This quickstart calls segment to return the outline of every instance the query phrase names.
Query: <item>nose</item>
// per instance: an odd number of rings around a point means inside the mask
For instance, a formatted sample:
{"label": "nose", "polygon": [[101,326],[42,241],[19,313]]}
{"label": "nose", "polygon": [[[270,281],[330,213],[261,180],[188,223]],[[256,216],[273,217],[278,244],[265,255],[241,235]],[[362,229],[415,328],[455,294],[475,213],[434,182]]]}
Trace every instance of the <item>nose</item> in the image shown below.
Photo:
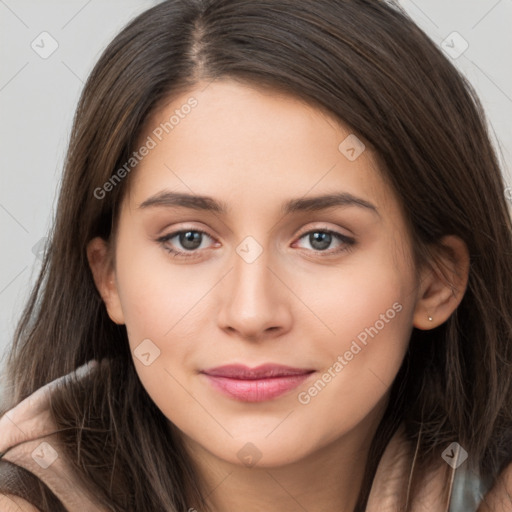
{"label": "nose", "polygon": [[269,260],[266,256],[267,251],[263,251],[259,258],[249,264],[235,253],[233,263],[233,268],[224,281],[224,285],[219,291],[220,297],[219,301],[218,320],[218,326],[232,336],[254,342],[277,337],[289,331],[292,323],[291,300],[293,296],[283,283],[286,279],[278,278],[279,271],[268,266]]}

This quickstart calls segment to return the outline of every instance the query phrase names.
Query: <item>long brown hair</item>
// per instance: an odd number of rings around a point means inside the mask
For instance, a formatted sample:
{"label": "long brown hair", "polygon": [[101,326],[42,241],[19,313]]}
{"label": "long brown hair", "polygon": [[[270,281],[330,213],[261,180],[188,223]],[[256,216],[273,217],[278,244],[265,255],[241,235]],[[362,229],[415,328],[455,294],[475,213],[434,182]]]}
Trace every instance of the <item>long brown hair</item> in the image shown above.
{"label": "long brown hair", "polygon": [[93,378],[63,388],[52,400],[52,413],[71,458],[86,483],[109,509],[140,511],[206,509],[205,495],[179,439],[141,385],[134,369],[125,327],[112,323],[94,284],[86,256],[86,244],[97,235],[109,240],[115,231],[120,204],[133,172],[99,200],[95,194],[131,156],[146,119],[165,101],[200,81],[226,77],[290,93],[332,113],[378,152],[381,172],[396,192],[409,226],[417,266],[431,264],[443,249],[440,242],[443,235],[454,234],[467,243],[471,263],[467,290],[457,310],[445,323],[430,331],[413,330],[408,351],[393,385],[389,405],[374,440],[357,510],[364,510],[376,463],[393,430],[402,422],[411,440],[423,426],[418,456],[427,467],[451,441],[458,441],[470,454],[470,463],[492,481],[512,458],[512,223],[504,195],[505,185],[487,130],[483,109],[471,86],[435,45],[400,8],[379,0],[167,0],[137,17],[109,44],[86,82],[76,113],[54,226],[38,280],[18,326],[8,361],[10,391],[8,409],[46,383],[93,359],[109,363],[98,365]]}

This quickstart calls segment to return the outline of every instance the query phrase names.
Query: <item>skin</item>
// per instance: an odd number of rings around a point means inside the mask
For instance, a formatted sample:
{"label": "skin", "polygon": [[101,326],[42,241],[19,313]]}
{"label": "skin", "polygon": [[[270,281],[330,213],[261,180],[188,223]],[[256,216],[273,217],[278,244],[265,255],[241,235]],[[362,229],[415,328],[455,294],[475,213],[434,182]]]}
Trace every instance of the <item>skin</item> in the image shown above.
{"label": "skin", "polygon": [[[327,113],[293,97],[225,79],[198,85],[159,109],[145,125],[141,141],[193,96],[199,103],[136,167],[122,205],[114,243],[97,238],[88,245],[88,258],[97,286],[113,322],[126,325],[131,351],[148,338],[161,352],[148,367],[134,356],[135,367],[144,387],[165,416],[178,428],[207,488],[214,511],[351,511],[356,504],[370,443],[385,408],[391,385],[404,356],[413,327],[429,330],[445,322],[460,303],[467,283],[469,259],[464,242],[450,235],[442,241],[452,249],[452,258],[444,260],[444,277],[436,266],[416,273],[401,205],[381,177],[373,151],[369,145],[355,161],[348,160],[337,147],[352,132]],[[199,370],[239,362],[252,367],[268,362],[316,370],[300,387],[270,401],[248,403],[235,400],[215,391]],[[357,335],[374,324],[397,302],[401,308],[308,404],[298,402],[298,392],[307,391],[350,347]],[[373,204],[377,211],[352,205],[282,215],[281,206],[287,200],[337,192],[348,192]],[[139,207],[144,201],[162,191],[207,195],[227,206],[227,213],[194,210],[180,206]],[[172,256],[165,247],[187,251],[177,236],[163,243],[157,239],[180,230],[199,230],[208,232],[190,259]],[[333,236],[330,246],[321,250],[308,233],[327,229],[356,240],[349,250],[335,251],[348,245]],[[263,252],[250,264],[235,251],[248,235],[255,239]],[[258,448],[244,448],[260,459],[250,468],[236,455],[248,442]]]}

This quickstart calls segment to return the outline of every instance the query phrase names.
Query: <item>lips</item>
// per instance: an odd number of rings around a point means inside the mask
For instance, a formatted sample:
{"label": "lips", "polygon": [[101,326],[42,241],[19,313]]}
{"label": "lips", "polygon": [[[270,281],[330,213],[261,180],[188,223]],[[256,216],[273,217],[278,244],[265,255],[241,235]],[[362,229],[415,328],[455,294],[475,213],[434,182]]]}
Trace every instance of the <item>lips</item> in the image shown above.
{"label": "lips", "polygon": [[300,369],[287,366],[272,364],[266,364],[253,368],[242,365],[227,365],[206,370],[202,372],[211,376],[245,380],[252,380],[270,378],[292,376],[310,373],[315,370],[307,369]]}
{"label": "lips", "polygon": [[259,402],[273,399],[295,388],[312,374],[315,370],[296,368],[274,364],[265,364],[254,368],[250,368],[244,365],[228,365],[212,368],[201,372],[215,389],[234,399],[249,402]]}

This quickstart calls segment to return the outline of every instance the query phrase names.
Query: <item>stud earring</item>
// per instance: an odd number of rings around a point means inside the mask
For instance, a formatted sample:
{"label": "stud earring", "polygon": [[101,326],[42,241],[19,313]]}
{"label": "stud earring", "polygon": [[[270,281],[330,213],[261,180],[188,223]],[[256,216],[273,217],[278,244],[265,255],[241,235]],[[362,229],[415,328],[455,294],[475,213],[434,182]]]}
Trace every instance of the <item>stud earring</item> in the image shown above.
{"label": "stud earring", "polygon": [[428,316],[428,320],[431,321],[433,321],[433,318],[430,316]]}

